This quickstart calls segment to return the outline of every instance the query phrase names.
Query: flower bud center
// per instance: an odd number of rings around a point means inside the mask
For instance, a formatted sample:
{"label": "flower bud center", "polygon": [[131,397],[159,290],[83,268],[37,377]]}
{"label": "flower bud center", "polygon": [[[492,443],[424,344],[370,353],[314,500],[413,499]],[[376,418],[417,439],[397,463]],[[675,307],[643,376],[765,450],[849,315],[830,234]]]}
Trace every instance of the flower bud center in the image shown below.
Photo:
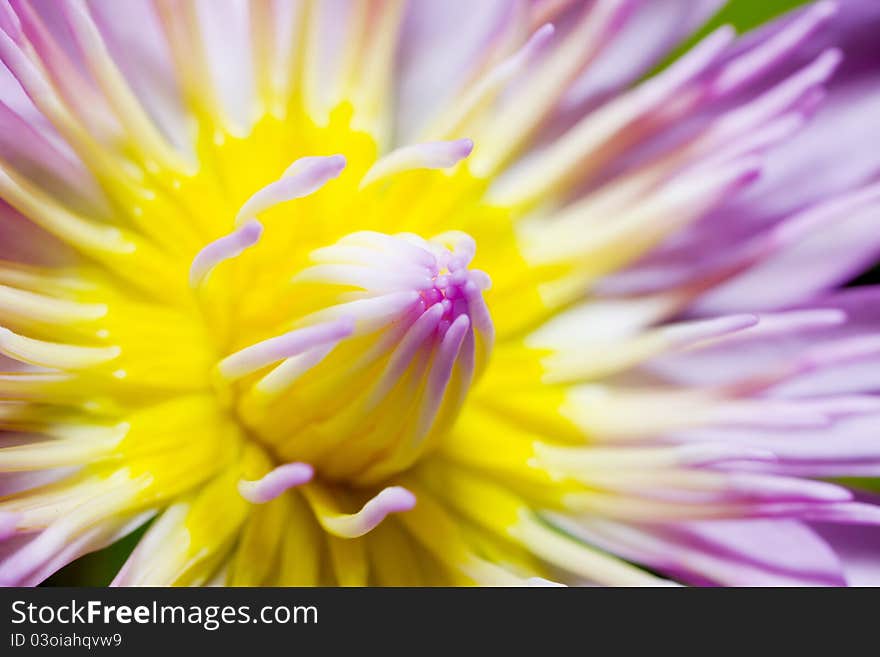
{"label": "flower bud center", "polygon": [[430,449],[454,420],[475,376],[482,368],[492,344],[493,328],[482,294],[489,285],[488,275],[468,267],[475,253],[475,243],[466,233],[447,233],[428,240],[412,234],[389,235],[375,232],[358,232],[310,253],[313,264],[294,276],[291,294],[302,300],[302,314],[291,321],[287,331],[230,354],[218,364],[218,372],[235,390],[235,411],[251,434],[281,461],[308,463],[320,478],[357,485],[375,483],[410,467]]}

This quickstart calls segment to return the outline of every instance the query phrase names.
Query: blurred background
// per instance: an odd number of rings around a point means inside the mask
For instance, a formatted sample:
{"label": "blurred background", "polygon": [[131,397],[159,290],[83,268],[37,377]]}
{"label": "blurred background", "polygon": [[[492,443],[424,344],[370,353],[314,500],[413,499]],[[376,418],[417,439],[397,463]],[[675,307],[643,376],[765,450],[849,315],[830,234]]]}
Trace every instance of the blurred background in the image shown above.
{"label": "blurred background", "polygon": [[[110,582],[146,529],[144,527],[104,550],[88,555],[71,564],[57,573],[46,581],[42,586],[104,586]],[[808,4],[809,0],[728,0],[728,4],[701,30],[672,53],[656,70],[661,69],[673,61],[707,33],[724,24],[733,24],[739,32],[745,32],[758,26],[778,15],[804,4]],[[880,283],[880,264],[871,271],[851,282],[850,285],[862,285],[872,283]]]}

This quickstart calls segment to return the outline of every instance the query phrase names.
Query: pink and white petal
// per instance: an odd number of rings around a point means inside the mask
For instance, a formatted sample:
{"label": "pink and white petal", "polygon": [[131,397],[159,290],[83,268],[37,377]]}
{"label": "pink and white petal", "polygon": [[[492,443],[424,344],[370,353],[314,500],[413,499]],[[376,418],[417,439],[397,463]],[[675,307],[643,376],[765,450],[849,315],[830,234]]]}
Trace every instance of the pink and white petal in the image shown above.
{"label": "pink and white petal", "polygon": [[832,547],[842,561],[845,579],[849,586],[858,586],[875,587],[880,586],[880,528],[862,526],[832,525],[823,523],[814,525],[813,529]]}
{"label": "pink and white petal", "polygon": [[[723,256],[740,251],[746,253],[762,239],[776,239],[768,232],[785,220],[794,220],[794,213],[813,211],[823,202],[855,193],[858,187],[871,183],[880,172],[880,152],[862,147],[864,143],[880,140],[880,128],[873,119],[880,111],[880,84],[871,80],[832,91],[821,110],[807,127],[765,154],[761,177],[757,182],[620,274],[613,275],[599,285],[599,289],[611,294],[632,290],[648,292],[664,280],[679,284],[697,280]],[[870,212],[859,217],[843,216],[809,229],[823,241],[840,226],[844,232],[839,237],[843,250],[865,230],[869,240],[859,243],[854,251],[832,258],[825,255],[809,273],[814,282],[806,287],[806,293],[828,287],[861,270],[874,251],[876,233]],[[767,246],[770,261],[787,265],[790,259],[797,266],[811,251],[810,232],[797,238],[789,237],[779,247]],[[725,293],[711,294],[696,305],[699,313],[732,312],[735,307],[744,307],[743,295],[755,290],[737,289],[732,282]],[[764,304],[749,309],[774,308],[800,301],[804,296],[792,295],[785,284],[801,280],[801,276],[784,276],[758,292],[769,295]],[[742,281],[749,281],[747,273],[739,276]]]}
{"label": "pink and white petal", "polygon": [[35,225],[4,201],[0,200],[0,259],[35,265],[66,264],[73,262],[74,256],[69,247]]}
{"label": "pink and white petal", "polygon": [[155,512],[150,511],[131,517],[115,518],[102,521],[84,529],[67,527],[62,520],[39,532],[27,535],[19,535],[0,544],[0,586],[36,586],[51,575],[81,556],[104,548],[130,533],[152,518]]}
{"label": "pink and white petal", "polygon": [[219,101],[235,127],[246,132],[250,128],[254,115],[254,101],[253,58],[250,29],[249,8],[246,0],[197,0],[197,15],[213,85]]}
{"label": "pink and white petal", "polygon": [[[796,56],[785,58],[786,66],[758,75],[755,83],[736,93],[719,106],[711,104],[689,120],[682,121],[676,130],[686,132],[688,123],[704,121],[751,98],[784,79],[832,46],[841,50],[845,61],[828,84],[827,94],[810,122],[801,130],[766,153],[761,178],[756,183],[644,258],[621,276],[613,276],[604,286],[610,294],[656,278],[651,275],[659,271],[671,281],[698,280],[704,268],[722,254],[737,251],[794,213],[871,183],[880,173],[880,152],[862,146],[880,139],[880,125],[872,118],[880,113],[880,86],[874,73],[880,65],[875,39],[869,65],[852,66],[846,61],[856,50],[863,58],[870,49],[867,35],[880,27],[877,10],[863,10],[864,3],[843,2],[840,10],[795,49]],[[813,278],[812,289],[831,286],[864,266],[871,253],[872,244],[861,244],[853,256],[842,260],[822,259],[823,267],[809,271]],[[785,19],[746,39],[731,51],[730,57],[778,31],[794,19]],[[730,299],[712,296],[698,307],[701,312],[734,312]],[[779,299],[800,300],[785,294],[784,283],[777,278],[769,289],[777,294],[770,307],[780,307]],[[857,219],[844,226],[857,231]],[[739,308],[743,307],[742,298],[737,298]],[[802,280],[797,275],[786,280]]]}
{"label": "pink and white petal", "polygon": [[54,141],[56,147],[60,139],[50,122],[39,112],[16,79],[5,64],[0,63],[0,100],[37,131],[44,135],[50,135],[49,139]]}
{"label": "pink and white petal", "polygon": [[687,548],[704,550],[719,559],[714,578],[718,584],[739,586],[758,585],[843,585],[840,560],[826,542],[806,525],[796,520],[762,520],[695,523],[671,529],[670,540]]}
{"label": "pink and white petal", "polygon": [[[449,0],[441,3],[430,0],[414,0],[409,4],[404,22],[398,60],[401,66],[396,75],[397,90],[396,141],[404,144],[415,139],[419,132],[453,99],[454,95],[479,68],[493,39],[509,21],[516,17],[520,3],[516,0],[485,0],[477,3],[467,0]],[[454,34],[455,48],[449,48],[447,42]]]}
{"label": "pink and white petal", "polygon": [[876,587],[880,585],[880,529],[873,527],[868,527],[822,524],[815,528],[840,556],[842,561],[847,584],[851,586],[865,586]]}
{"label": "pink and white petal", "polygon": [[120,527],[118,522],[107,523],[107,526],[99,526],[95,527],[69,542],[57,553],[34,572],[21,582],[21,586],[36,586],[61,569],[86,554],[100,550],[114,543],[138,528],[152,517],[152,513],[147,513],[139,516]]}
{"label": "pink and white petal", "polygon": [[[722,444],[763,450],[774,455],[775,460],[752,464],[751,468],[796,476],[830,477],[880,475],[880,443],[877,439],[877,430],[880,414],[876,409],[880,399],[862,398],[874,402],[875,410],[867,414],[838,418],[825,427],[782,430],[755,428],[712,428],[681,432],[669,437],[676,442]],[[740,470],[743,464],[732,466]]]}
{"label": "pink and white petal", "polygon": [[[34,63],[63,102],[85,127],[106,144],[115,143],[121,135],[121,126],[110,105],[89,70],[88,61],[75,37],[66,9],[71,6],[66,3],[41,0],[8,0],[8,5],[3,9],[7,14],[9,24],[15,28],[9,35],[18,43],[22,45],[24,56],[30,59],[33,53],[37,58]],[[15,13],[13,18],[11,12],[13,8]]]}
{"label": "pink and white petal", "polygon": [[841,364],[805,374],[793,380],[783,383],[775,388],[772,393],[781,397],[805,397],[819,395],[842,394],[850,394],[868,392],[877,393],[880,389],[880,355],[854,362]]}
{"label": "pink and white petal", "polygon": [[[782,75],[814,57],[820,52],[830,47],[842,48],[846,56],[844,70],[847,74],[860,73],[876,64],[880,55],[876,47],[876,31],[880,23],[880,5],[862,0],[833,0],[828,4],[834,7],[833,13],[820,30],[815,31],[798,43],[796,49],[778,65],[773,73],[777,76]],[[817,3],[810,3],[804,8],[792,11],[778,19],[756,29],[744,36],[737,48],[731,52],[731,57],[772,36],[796,20]]]}
{"label": "pink and white petal", "polygon": [[847,326],[874,331],[880,330],[880,286],[862,286],[838,291],[823,296],[810,302],[810,305],[818,305],[825,307],[837,308],[845,313],[847,317]]}
{"label": "pink and white petal", "polygon": [[730,313],[745,310],[771,310],[803,302],[850,280],[871,267],[880,255],[880,201],[839,217],[833,223],[820,227],[804,238],[712,291],[698,302],[695,311],[700,314]]}
{"label": "pink and white petal", "polygon": [[0,99],[0,159],[15,172],[35,182],[68,205],[94,213],[106,213],[107,206],[103,196],[94,179],[82,163],[67,149],[35,127]]}
{"label": "pink and white petal", "polygon": [[642,2],[634,8],[634,15],[624,26],[609,45],[572,85],[561,106],[562,111],[594,104],[633,83],[714,14],[727,0],[655,0]]}
{"label": "pink and white petal", "polygon": [[[800,397],[880,391],[880,353],[839,363],[833,366],[807,372],[774,388],[772,394],[782,397]],[[876,336],[880,330],[880,287],[866,286],[847,289],[821,297],[812,302],[825,307],[837,309],[847,315],[846,323],[833,331],[830,338],[844,337]]]}
{"label": "pink and white petal", "polygon": [[654,324],[667,318],[676,309],[676,299],[670,296],[658,294],[649,296],[617,299],[592,299],[578,304],[557,314],[544,323],[527,338],[528,344],[540,347],[548,344],[563,345],[618,340],[637,335]]}
{"label": "pink and white petal", "polygon": [[806,525],[795,520],[767,519],[705,522],[670,525],[624,525],[603,520],[581,520],[579,524],[567,523],[564,528],[585,540],[633,561],[646,565],[689,584],[716,586],[837,586],[845,584],[840,560],[828,544]]}
{"label": "pink and white petal", "polygon": [[90,0],[91,13],[106,42],[108,50],[135,94],[150,116],[168,140],[185,153],[192,149],[188,133],[187,117],[168,45],[151,0],[126,0],[120,1]]}
{"label": "pink and white petal", "polygon": [[[851,586],[880,586],[880,527],[872,526],[815,523],[812,528],[829,543],[841,559],[847,583]],[[880,495],[859,492],[856,497],[863,502],[876,505],[880,503]]]}
{"label": "pink and white petal", "polygon": [[773,151],[767,161],[764,178],[742,200],[742,209],[748,211],[750,216],[773,218],[838,194],[870,181],[880,172],[880,156],[875,149],[863,148],[864,144],[880,139],[880,129],[875,118],[880,112],[880,80],[872,75],[844,81],[836,85],[834,78],[827,96],[808,128]]}
{"label": "pink and white petal", "polygon": [[[660,357],[645,366],[646,371],[677,384],[696,386],[737,384],[752,377],[764,377],[778,372],[781,377],[769,394],[780,397],[798,397],[871,392],[878,389],[880,378],[876,365],[880,356],[873,347],[880,325],[880,287],[861,287],[825,295],[805,304],[777,313],[760,314],[757,326],[701,348]],[[874,377],[864,367],[873,368]],[[864,372],[864,376],[855,376],[856,372]]]}
{"label": "pink and white petal", "polygon": [[[57,482],[74,473],[79,468],[55,468],[30,472],[8,472],[0,473],[0,497],[21,493],[42,486]],[[0,366],[5,370],[1,361]]]}
{"label": "pink and white petal", "polygon": [[329,114],[343,99],[343,80],[346,73],[343,68],[350,54],[347,50],[358,39],[351,33],[354,27],[351,17],[356,15],[355,7],[356,0],[330,0],[313,6],[308,18],[307,31],[307,41],[303,75],[303,92],[305,108],[313,120],[322,125],[329,123]]}

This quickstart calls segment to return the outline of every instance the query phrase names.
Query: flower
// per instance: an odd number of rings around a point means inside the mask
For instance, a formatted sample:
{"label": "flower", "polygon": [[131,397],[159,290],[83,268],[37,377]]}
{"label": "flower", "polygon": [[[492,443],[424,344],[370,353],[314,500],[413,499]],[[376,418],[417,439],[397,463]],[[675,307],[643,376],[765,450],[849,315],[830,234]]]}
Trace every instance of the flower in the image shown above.
{"label": "flower", "polygon": [[0,4],[2,261],[0,265],[0,430],[0,582],[34,585],[67,563],[150,523],[114,582],[119,585],[503,584],[845,584],[872,578],[878,557],[853,550],[877,540],[880,510],[870,493],[850,488],[880,474],[877,288],[838,289],[880,253],[877,6],[855,0],[814,3],[742,38],[723,26],[655,75],[650,69],[719,7],[718,0],[474,2],[331,1],[9,0]]}

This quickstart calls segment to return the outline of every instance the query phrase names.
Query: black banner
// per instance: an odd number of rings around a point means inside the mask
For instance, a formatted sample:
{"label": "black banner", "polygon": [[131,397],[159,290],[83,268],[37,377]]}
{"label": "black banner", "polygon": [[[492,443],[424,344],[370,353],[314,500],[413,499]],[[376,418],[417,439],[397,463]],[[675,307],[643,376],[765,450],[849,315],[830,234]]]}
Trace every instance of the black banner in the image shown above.
{"label": "black banner", "polygon": [[773,636],[789,645],[800,637],[815,641],[839,620],[851,642],[854,627],[873,628],[871,604],[857,605],[855,591],[675,589],[303,589],[84,589],[59,588],[53,589],[0,589],[2,628],[0,655],[13,655],[31,652],[140,654],[143,650],[170,650],[174,655],[187,649],[255,650],[284,654],[339,654],[363,650],[365,654],[434,654],[438,649],[471,655],[479,647],[517,654],[526,649],[602,656],[628,653],[628,649],[691,645],[709,639],[705,653],[740,644],[753,650]]}

